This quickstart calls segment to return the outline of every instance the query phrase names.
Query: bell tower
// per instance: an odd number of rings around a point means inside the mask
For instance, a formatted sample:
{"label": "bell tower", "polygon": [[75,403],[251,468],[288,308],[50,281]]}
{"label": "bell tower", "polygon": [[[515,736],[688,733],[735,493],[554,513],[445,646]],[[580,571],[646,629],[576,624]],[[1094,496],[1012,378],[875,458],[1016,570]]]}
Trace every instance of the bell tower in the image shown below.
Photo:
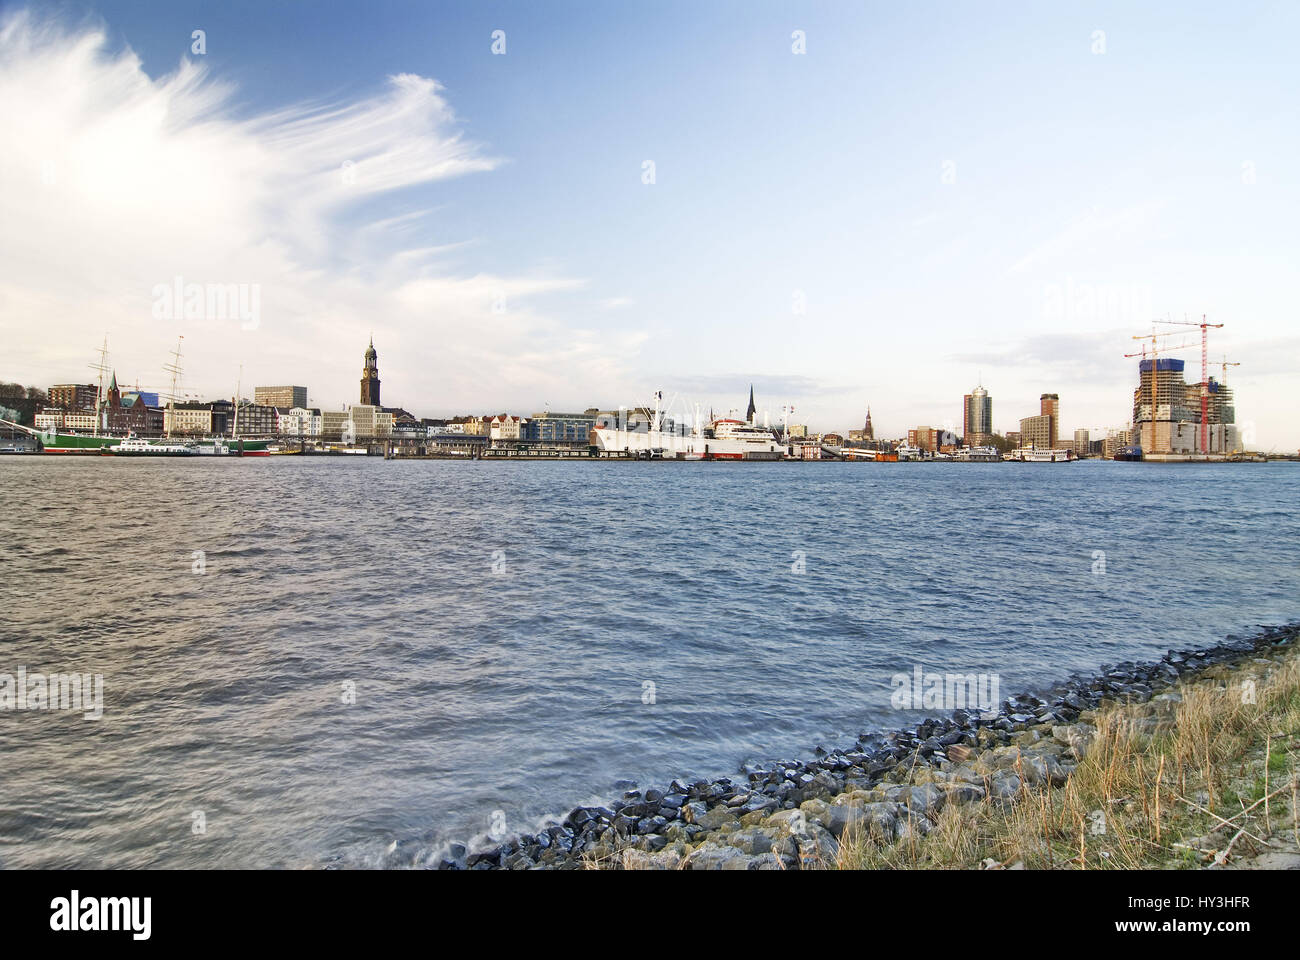
{"label": "bell tower", "polygon": [[377,353],[373,344],[373,336],[371,336],[370,343],[364,355],[364,362],[360,394],[360,404],[380,407],[380,382],[377,366]]}

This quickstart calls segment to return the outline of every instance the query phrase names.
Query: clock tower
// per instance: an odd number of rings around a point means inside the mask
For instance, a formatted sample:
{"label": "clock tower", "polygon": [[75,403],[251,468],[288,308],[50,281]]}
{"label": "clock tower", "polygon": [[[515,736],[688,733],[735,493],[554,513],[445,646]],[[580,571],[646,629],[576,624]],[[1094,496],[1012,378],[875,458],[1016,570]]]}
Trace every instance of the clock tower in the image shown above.
{"label": "clock tower", "polygon": [[360,403],[364,405],[380,406],[380,382],[377,366],[377,354],[373,344],[373,335],[369,346],[364,355],[364,364],[361,382]]}

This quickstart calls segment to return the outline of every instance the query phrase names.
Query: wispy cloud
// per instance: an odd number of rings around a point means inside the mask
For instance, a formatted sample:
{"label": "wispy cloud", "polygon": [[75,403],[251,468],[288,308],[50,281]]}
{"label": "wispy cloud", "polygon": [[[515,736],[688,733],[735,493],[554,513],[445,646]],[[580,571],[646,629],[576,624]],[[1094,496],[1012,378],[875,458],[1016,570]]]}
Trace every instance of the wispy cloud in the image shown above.
{"label": "wispy cloud", "polygon": [[[514,275],[455,270],[451,258],[482,238],[447,236],[429,189],[455,178],[487,174],[506,162],[463,131],[437,80],[407,73],[377,79],[378,92],[348,102],[299,104],[248,117],[234,87],[187,58],[165,77],[150,77],[131,49],[112,50],[103,29],[16,11],[0,20],[0,125],[7,133],[0,156],[0,261],[0,312],[8,332],[9,378],[60,380],[80,375],[93,345],[108,331],[115,359],[130,377],[155,378],[175,335],[186,335],[188,382],[203,388],[227,387],[242,360],[253,378],[308,382],[323,404],[355,399],[358,357],[372,328],[384,363],[386,396],[399,396],[412,406],[470,401],[476,377],[526,351],[540,366],[518,380],[519,392],[580,382],[600,390],[618,373],[594,348],[611,337],[569,328],[542,308],[545,297],[586,283],[555,268]],[[151,290],[179,276],[188,282],[259,284],[262,322],[252,331],[218,320],[159,322],[151,316]],[[380,198],[412,198],[412,208],[396,214]],[[635,349],[635,338],[615,338],[619,349]]]}

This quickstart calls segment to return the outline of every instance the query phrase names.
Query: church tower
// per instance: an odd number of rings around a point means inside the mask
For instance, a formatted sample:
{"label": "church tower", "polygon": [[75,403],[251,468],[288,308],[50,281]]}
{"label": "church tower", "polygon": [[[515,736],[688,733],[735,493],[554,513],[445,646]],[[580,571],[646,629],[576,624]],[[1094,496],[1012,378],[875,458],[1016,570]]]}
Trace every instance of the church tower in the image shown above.
{"label": "church tower", "polygon": [[863,439],[867,441],[872,441],[875,439],[869,406],[868,408],[864,425]]}
{"label": "church tower", "polygon": [[380,382],[377,366],[377,354],[373,344],[373,337],[372,335],[369,346],[364,355],[364,364],[361,382],[360,403],[364,405],[380,406]]}
{"label": "church tower", "polygon": [[755,422],[756,412],[756,407],[754,399],[753,386],[751,385],[749,400],[746,416],[746,420],[752,424]]}

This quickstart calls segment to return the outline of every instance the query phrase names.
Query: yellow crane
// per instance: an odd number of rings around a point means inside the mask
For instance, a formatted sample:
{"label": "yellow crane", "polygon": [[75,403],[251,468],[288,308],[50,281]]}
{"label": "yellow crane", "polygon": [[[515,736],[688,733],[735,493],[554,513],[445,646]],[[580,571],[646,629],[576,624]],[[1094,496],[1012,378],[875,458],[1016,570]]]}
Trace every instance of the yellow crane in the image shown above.
{"label": "yellow crane", "polygon": [[[1176,335],[1180,331],[1154,332],[1149,334],[1132,336],[1134,340],[1150,341],[1151,355],[1151,399],[1152,453],[1158,452],[1157,410],[1158,404],[1158,359],[1160,351],[1160,339]],[[1147,348],[1145,342],[1141,352],[1126,354],[1126,358],[1141,356],[1145,363]],[[1166,347],[1166,353],[1192,346],[1192,344],[1185,343],[1172,347]],[[1141,444],[1141,433],[1139,425],[1138,443]]]}

